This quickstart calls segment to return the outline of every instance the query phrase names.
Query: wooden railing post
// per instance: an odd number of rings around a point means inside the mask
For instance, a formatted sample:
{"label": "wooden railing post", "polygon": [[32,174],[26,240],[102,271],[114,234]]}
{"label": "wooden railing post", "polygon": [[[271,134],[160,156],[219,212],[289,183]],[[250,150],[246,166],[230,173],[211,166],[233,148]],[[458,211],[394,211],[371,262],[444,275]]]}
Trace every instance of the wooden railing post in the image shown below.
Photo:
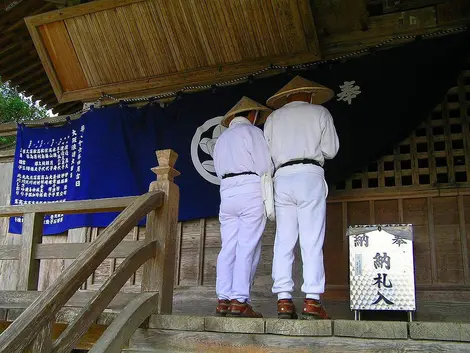
{"label": "wooden railing post", "polygon": [[181,175],[178,171],[173,168],[178,156],[174,151],[170,150],[156,151],[159,166],[151,169],[157,176],[157,181],[151,183],[150,187],[150,191],[158,190],[164,192],[164,201],[162,206],[153,211],[147,216],[146,231],[145,241],[157,241],[157,247],[155,257],[147,262],[144,266],[143,270],[142,287],[141,285],[142,292],[155,291],[159,292],[158,313],[172,314],[172,309],[175,263],[175,256],[179,202],[179,188],[173,181],[175,176]]}
{"label": "wooden railing post", "polygon": [[[23,223],[20,249],[19,256],[19,276],[17,286],[17,291],[24,291],[37,290],[38,286],[40,265],[40,261],[34,258],[37,244],[42,243],[43,230],[44,214],[40,213],[26,213],[23,218]],[[52,338],[52,320],[42,327],[29,346],[25,351],[27,353],[47,353],[51,352]]]}
{"label": "wooden railing post", "polygon": [[28,213],[24,215],[20,249],[19,256],[19,276],[17,286],[17,290],[21,291],[38,290],[39,271],[40,268],[39,263],[41,261],[34,258],[36,245],[42,242],[43,230],[43,225],[44,215],[39,213]]}

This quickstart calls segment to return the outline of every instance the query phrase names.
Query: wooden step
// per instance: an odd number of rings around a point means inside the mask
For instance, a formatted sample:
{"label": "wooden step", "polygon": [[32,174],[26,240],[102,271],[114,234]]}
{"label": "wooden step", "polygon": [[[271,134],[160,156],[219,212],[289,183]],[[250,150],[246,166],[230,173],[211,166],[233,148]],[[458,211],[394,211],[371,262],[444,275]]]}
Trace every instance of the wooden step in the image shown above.
{"label": "wooden step", "polygon": [[167,352],[242,353],[279,353],[283,352],[296,353],[371,352],[401,353],[406,352],[450,352],[457,353],[469,351],[469,345],[465,343],[447,342],[430,342],[414,340],[369,339],[329,336],[331,337],[289,336],[266,334],[244,334],[184,331],[154,330],[140,330],[135,334],[128,348],[121,351],[127,353],[149,352]]}

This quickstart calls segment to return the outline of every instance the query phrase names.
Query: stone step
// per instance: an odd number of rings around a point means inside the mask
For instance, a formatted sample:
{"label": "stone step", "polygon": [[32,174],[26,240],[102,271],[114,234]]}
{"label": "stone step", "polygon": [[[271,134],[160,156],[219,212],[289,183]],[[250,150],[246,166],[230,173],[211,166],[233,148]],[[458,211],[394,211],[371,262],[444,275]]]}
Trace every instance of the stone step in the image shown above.
{"label": "stone step", "polygon": [[149,329],[139,329],[131,339],[126,353],[151,352],[155,353],[164,350],[168,352],[237,352],[274,353],[281,352],[298,353],[317,352],[321,353],[346,352],[470,352],[470,324],[458,323],[441,323],[384,321],[322,320],[293,320],[233,318],[173,315],[155,315],[149,322]]}
{"label": "stone step", "polygon": [[470,324],[466,323],[432,322],[420,322],[382,321],[327,320],[284,320],[269,318],[254,319],[246,318],[236,318],[208,316],[164,315],[153,315],[149,323],[149,329],[186,331],[232,333],[267,334],[290,336],[332,336],[361,338],[430,340],[443,341],[470,342]]}
{"label": "stone step", "polygon": [[149,330],[139,329],[131,340],[129,348],[121,351],[125,353],[149,353],[172,352],[177,353],[190,352],[219,353],[312,353],[363,352],[370,353],[383,352],[392,353],[415,352],[451,352],[456,353],[469,352],[470,345],[466,343],[425,341],[406,339],[395,340],[391,339],[369,339],[333,336],[326,337],[298,336],[292,336],[268,334],[230,333],[169,330]]}

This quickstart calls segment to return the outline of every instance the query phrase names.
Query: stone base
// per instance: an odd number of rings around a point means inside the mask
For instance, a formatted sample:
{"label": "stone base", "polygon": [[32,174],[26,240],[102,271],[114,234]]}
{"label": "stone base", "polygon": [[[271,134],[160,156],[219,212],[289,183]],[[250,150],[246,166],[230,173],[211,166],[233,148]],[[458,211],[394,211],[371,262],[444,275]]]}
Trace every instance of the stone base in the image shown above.
{"label": "stone base", "polygon": [[382,352],[393,353],[414,352],[418,353],[441,352],[447,352],[458,353],[469,352],[469,345],[465,343],[408,340],[372,339],[331,336],[327,337],[295,336],[268,334],[253,334],[209,332],[173,331],[163,330],[145,330],[139,329],[131,340],[129,348],[122,351],[126,353],[189,352],[214,353],[336,353],[342,352],[355,353],[373,353]]}
{"label": "stone base", "polygon": [[458,323],[415,322],[411,323],[396,321],[312,320],[286,320],[267,318],[238,318],[207,316],[163,315],[152,315],[149,327],[155,329],[174,331],[212,332],[229,333],[268,334],[274,335],[289,336],[327,337],[328,336],[401,340],[409,339],[443,341],[470,342],[470,324]]}

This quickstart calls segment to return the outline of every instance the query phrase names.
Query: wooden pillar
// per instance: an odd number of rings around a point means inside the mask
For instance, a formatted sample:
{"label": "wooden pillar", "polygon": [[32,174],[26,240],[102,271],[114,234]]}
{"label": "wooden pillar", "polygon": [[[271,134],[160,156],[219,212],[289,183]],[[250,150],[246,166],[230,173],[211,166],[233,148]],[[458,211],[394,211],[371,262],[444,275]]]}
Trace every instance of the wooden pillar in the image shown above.
{"label": "wooden pillar", "polygon": [[159,292],[158,313],[172,314],[172,308],[175,266],[177,234],[177,227],[179,203],[179,188],[173,181],[175,176],[181,175],[178,171],[173,168],[178,156],[174,151],[170,150],[156,151],[159,166],[151,169],[157,176],[157,181],[151,183],[149,191],[154,191],[158,190],[164,192],[164,201],[162,206],[153,211],[147,216],[146,233],[145,242],[156,241],[157,245],[155,256],[144,265],[141,292],[155,291]]}
{"label": "wooden pillar", "polygon": [[18,291],[38,290],[39,270],[39,261],[34,258],[36,246],[37,244],[42,242],[43,228],[44,215],[37,213],[24,214],[24,219],[19,258],[19,275],[17,287]]}

